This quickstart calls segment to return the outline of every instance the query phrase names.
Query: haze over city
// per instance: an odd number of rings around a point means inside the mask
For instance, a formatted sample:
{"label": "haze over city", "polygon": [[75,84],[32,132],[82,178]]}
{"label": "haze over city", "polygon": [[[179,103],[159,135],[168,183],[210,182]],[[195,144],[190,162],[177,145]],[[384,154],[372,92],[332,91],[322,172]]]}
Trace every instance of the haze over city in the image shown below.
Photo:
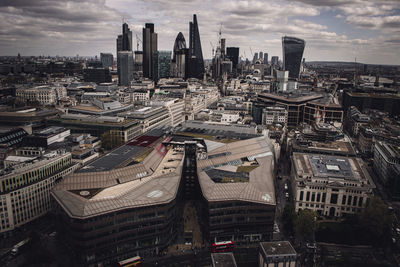
{"label": "haze over city", "polygon": [[210,42],[216,47],[218,40],[218,31],[222,28],[222,37],[227,38],[227,45],[240,47],[242,57],[251,59],[251,51],[268,51],[270,55],[281,55],[281,35],[295,35],[308,41],[304,56],[307,61],[354,61],[356,57],[358,62],[382,64],[400,64],[400,3],[396,0],[345,0],[250,1],[170,0],[144,1],[118,0],[79,0],[72,1],[40,0],[36,1],[24,0],[10,1],[6,0],[0,2],[0,55],[28,55],[93,56],[102,52],[110,52],[115,54],[115,37],[120,31],[121,21],[127,22],[133,31],[136,50],[136,33],[140,36],[144,22],[151,22],[155,24],[155,29],[159,34],[158,47],[163,50],[171,50],[177,32],[181,31],[186,37],[188,33],[187,22],[194,12],[198,15],[204,58],[210,59],[212,50]]}

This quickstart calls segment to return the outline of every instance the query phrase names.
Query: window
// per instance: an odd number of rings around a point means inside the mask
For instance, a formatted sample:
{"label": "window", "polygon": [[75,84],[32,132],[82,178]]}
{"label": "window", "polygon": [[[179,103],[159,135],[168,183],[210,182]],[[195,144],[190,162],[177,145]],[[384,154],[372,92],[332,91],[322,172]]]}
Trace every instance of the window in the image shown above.
{"label": "window", "polygon": [[306,195],[306,201],[309,201],[310,199],[310,192],[308,191]]}
{"label": "window", "polygon": [[321,194],[319,193],[317,193],[317,202],[320,202]]}
{"label": "window", "polygon": [[358,197],[356,196],[354,196],[353,202],[353,206],[356,206],[357,204]]}
{"label": "window", "polygon": [[363,201],[363,197],[360,197],[359,200],[358,206],[361,207],[362,207]]}
{"label": "window", "polygon": [[338,194],[331,194],[331,196],[330,203],[333,204],[337,204],[338,198]]}
{"label": "window", "polygon": [[315,199],[315,192],[312,192],[311,202],[312,200],[314,203]]}
{"label": "window", "polygon": [[352,197],[353,196],[348,196],[348,198],[347,205],[351,205]]}
{"label": "window", "polygon": [[346,203],[346,195],[343,195],[342,200],[342,205],[345,205]]}
{"label": "window", "polygon": [[326,193],[323,193],[322,198],[322,202],[325,202],[326,200]]}

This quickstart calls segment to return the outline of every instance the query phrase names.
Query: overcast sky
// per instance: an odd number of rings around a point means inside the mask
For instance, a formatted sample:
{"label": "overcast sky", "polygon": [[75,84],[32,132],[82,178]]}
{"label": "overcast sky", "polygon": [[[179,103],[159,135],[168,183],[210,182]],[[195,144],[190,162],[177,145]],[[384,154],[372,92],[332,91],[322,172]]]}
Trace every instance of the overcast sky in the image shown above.
{"label": "overcast sky", "polygon": [[320,60],[357,61],[365,63],[400,64],[400,0],[303,0],[289,1],[267,0],[241,1],[229,0],[43,0],[0,0],[0,55],[15,55],[19,52],[23,55],[76,55],[93,56],[103,52],[110,52],[115,55],[115,39],[120,32],[123,19],[129,24],[134,33],[134,47],[136,48],[136,32],[141,39],[141,30],[145,22],[153,22],[157,33],[159,50],[172,50],[176,35],[182,30],[188,45],[188,35],[189,23],[193,14],[197,14],[204,58],[211,58],[211,42],[215,46],[218,42],[218,32],[222,23],[222,37],[226,39],[227,46],[239,46],[241,56],[251,58],[251,52],[261,51],[282,57],[281,40],[282,35],[295,36],[306,40],[305,57],[307,61]]}

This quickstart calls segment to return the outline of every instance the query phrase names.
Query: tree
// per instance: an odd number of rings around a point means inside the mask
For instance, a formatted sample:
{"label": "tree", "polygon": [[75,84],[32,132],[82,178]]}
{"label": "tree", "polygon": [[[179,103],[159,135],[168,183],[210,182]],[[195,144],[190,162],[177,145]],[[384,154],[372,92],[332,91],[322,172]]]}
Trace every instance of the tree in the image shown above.
{"label": "tree", "polygon": [[110,150],[121,145],[122,143],[122,141],[120,137],[112,134],[108,130],[108,132],[103,133],[100,138],[102,143],[102,147],[107,150]]}
{"label": "tree", "polygon": [[304,210],[300,210],[296,219],[295,220],[295,231],[298,236],[302,239],[304,240],[311,239],[313,233],[315,229],[315,221],[317,217],[317,213],[311,210],[306,209]]}
{"label": "tree", "polygon": [[391,231],[392,217],[389,213],[388,206],[384,203],[382,199],[378,197],[372,197],[363,212],[359,216],[360,225],[365,233],[368,233],[370,240],[373,245],[383,245],[389,241],[390,242]]}
{"label": "tree", "polygon": [[294,224],[296,219],[296,215],[294,207],[292,203],[286,203],[286,204],[282,213],[282,221],[284,230],[287,234],[292,235],[294,230]]}

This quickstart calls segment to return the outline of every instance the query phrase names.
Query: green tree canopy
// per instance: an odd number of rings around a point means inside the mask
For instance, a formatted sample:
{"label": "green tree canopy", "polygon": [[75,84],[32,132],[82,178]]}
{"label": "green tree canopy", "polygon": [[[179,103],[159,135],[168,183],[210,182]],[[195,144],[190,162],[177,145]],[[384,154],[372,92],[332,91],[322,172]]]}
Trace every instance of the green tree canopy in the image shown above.
{"label": "green tree canopy", "polygon": [[314,221],[315,221],[317,217],[317,213],[311,210],[307,209],[303,210],[300,210],[297,217],[295,221],[295,231],[298,236],[304,240],[309,239],[311,239],[313,231],[314,231]]}

